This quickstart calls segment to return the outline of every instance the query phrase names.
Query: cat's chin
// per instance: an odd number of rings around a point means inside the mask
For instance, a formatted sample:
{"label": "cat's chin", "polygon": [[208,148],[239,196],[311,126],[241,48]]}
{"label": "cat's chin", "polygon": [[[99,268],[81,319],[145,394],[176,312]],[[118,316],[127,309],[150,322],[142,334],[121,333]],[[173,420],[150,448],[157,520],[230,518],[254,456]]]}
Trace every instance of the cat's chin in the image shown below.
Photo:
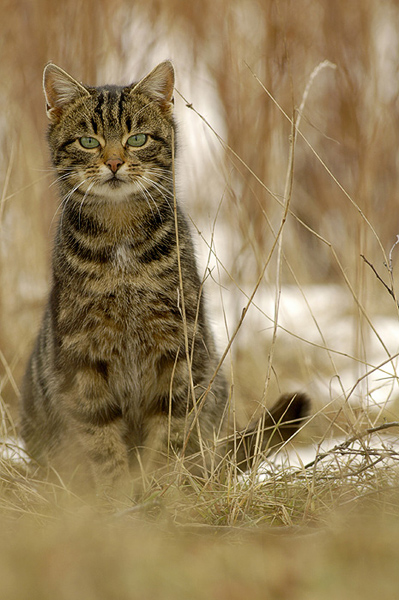
{"label": "cat's chin", "polygon": [[127,180],[120,178],[115,177],[102,182],[98,185],[93,188],[94,192],[99,195],[116,195],[120,193],[126,195],[136,194],[143,191],[143,186],[135,181],[133,180]]}
{"label": "cat's chin", "polygon": [[93,186],[90,192],[90,197],[87,198],[86,202],[92,202],[95,204],[102,201],[108,203],[116,203],[118,204],[122,202],[131,201],[132,197],[140,193],[140,188],[132,182],[125,182],[121,180],[111,180],[114,182],[107,181]]}
{"label": "cat's chin", "polygon": [[121,186],[126,185],[126,183],[120,179],[115,177],[113,177],[106,181],[104,185],[109,187],[111,189],[120,189]]}

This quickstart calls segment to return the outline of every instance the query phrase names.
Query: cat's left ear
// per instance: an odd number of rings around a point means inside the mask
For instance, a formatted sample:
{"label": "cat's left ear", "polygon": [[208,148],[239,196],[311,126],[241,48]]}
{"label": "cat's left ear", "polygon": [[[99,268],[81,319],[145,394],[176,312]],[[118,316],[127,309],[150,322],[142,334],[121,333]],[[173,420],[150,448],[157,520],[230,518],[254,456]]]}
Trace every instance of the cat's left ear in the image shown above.
{"label": "cat's left ear", "polygon": [[168,60],[161,63],[156,67],[144,78],[132,87],[132,92],[140,92],[148,96],[158,103],[166,114],[172,115],[174,101],[173,96],[175,77],[174,68],[170,60]]}

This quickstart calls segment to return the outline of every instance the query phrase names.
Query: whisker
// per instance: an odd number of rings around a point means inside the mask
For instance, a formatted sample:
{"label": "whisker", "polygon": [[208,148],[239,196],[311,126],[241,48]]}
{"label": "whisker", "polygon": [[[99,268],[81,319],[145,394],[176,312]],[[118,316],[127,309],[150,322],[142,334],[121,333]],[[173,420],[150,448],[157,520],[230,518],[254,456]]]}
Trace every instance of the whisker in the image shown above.
{"label": "whisker", "polygon": [[173,193],[169,190],[160,184],[144,176],[141,176],[141,180],[142,179],[146,182],[151,184],[162,196],[168,205],[171,210],[172,211],[173,211],[172,207],[166,194],[168,194],[172,199],[173,197]]}
{"label": "whisker", "polygon": [[149,167],[150,168],[152,172],[156,172],[164,174],[166,174],[172,178],[172,174],[170,168],[168,167],[159,167],[161,166],[151,164]]}
{"label": "whisker", "polygon": [[88,180],[86,178],[82,181],[74,186],[70,192],[69,191],[62,200],[53,218],[52,223],[54,219],[59,210],[62,208],[60,223],[60,227],[62,228],[63,218],[65,209],[67,204],[74,193],[80,187]]}
{"label": "whisker", "polygon": [[60,181],[64,181],[70,178],[74,175],[75,170],[70,169],[72,170],[70,171],[72,172],[61,175],[54,180],[50,185],[49,187],[51,187],[60,182]]}
{"label": "whisker", "polygon": [[138,178],[136,181],[137,185],[141,188],[142,194],[146,200],[147,204],[150,209],[153,216],[155,216],[155,214],[152,208],[150,201],[153,203],[157,211],[160,218],[162,219],[162,215],[161,214],[158,206],[155,200],[148,190]]}
{"label": "whisker", "polygon": [[157,176],[162,180],[166,181],[173,182],[173,176],[168,169],[164,169],[155,167],[151,167],[149,170],[150,175],[151,174],[155,174]]}
{"label": "whisker", "polygon": [[170,196],[173,197],[173,193],[171,189],[169,189],[161,184],[159,181],[155,181],[145,176],[142,176],[146,181],[150,183],[160,191],[160,192],[164,192],[165,194]]}
{"label": "whisker", "polygon": [[[95,184],[95,180],[93,180],[89,185],[87,190],[84,195],[81,203],[79,209],[79,213],[78,220],[79,228],[80,230],[81,222],[81,213],[84,202],[90,191]],[[86,182],[88,180],[87,178]]]}
{"label": "whisker", "polygon": [[[141,182],[137,180],[136,184],[140,187],[142,195],[145,199],[149,208],[150,209],[153,216],[155,216],[155,214],[150,201],[156,206],[156,204],[154,200],[145,187]],[[159,213],[159,208],[158,211]]]}

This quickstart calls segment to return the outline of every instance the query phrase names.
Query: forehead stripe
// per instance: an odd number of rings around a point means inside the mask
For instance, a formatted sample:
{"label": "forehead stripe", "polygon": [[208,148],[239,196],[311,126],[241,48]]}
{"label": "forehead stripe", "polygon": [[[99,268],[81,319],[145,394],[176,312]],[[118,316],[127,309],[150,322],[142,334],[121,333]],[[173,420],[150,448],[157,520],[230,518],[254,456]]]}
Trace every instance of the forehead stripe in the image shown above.
{"label": "forehead stripe", "polygon": [[97,104],[95,108],[95,113],[101,113],[101,109],[104,102],[104,90],[101,90],[101,91],[98,96]]}
{"label": "forehead stripe", "polygon": [[102,90],[98,97],[97,105],[96,106],[94,112],[101,120],[102,125],[104,129],[104,127],[103,108],[105,100],[105,90]]}
{"label": "forehead stripe", "polygon": [[123,92],[120,92],[119,95],[118,105],[117,114],[118,121],[121,122],[122,113],[123,109],[123,105],[124,101]]}

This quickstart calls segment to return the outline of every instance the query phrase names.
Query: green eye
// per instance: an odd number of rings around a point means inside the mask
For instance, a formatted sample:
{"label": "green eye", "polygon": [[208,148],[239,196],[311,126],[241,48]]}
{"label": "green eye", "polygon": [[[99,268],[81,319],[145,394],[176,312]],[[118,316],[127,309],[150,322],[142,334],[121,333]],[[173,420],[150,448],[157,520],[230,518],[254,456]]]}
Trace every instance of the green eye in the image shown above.
{"label": "green eye", "polygon": [[100,145],[99,141],[95,138],[91,137],[81,137],[79,140],[81,146],[87,149],[91,149],[96,148]]}
{"label": "green eye", "polygon": [[146,134],[138,133],[140,134],[135,134],[131,136],[127,139],[127,144],[133,147],[139,147],[143,146],[146,142],[148,137]]}

